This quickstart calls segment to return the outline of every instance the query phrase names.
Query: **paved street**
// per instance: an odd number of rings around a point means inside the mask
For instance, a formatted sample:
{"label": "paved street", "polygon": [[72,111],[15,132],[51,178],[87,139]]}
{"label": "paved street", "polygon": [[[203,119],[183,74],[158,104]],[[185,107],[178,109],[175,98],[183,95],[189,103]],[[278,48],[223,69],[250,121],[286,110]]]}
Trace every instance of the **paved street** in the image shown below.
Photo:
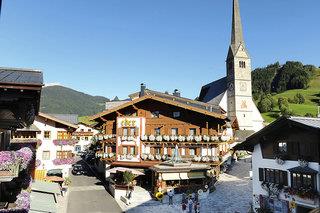
{"label": "paved street", "polygon": [[121,209],[113,198],[105,189],[101,182],[89,172],[88,175],[84,175],[76,176],[71,175],[72,184],[69,190],[69,198],[67,204],[67,213],[95,213],[102,212],[109,213],[107,212],[114,213],[122,212]]}

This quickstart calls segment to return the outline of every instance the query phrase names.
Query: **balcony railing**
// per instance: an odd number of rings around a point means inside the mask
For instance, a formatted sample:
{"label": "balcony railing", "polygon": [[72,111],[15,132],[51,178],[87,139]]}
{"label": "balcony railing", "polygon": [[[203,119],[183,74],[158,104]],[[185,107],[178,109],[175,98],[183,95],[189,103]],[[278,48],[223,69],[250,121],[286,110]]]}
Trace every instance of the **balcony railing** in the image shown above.
{"label": "balcony railing", "polygon": [[198,143],[203,142],[217,142],[215,143],[222,142],[227,142],[232,141],[232,137],[228,136],[207,135],[194,135],[196,136],[190,135],[157,135],[159,136],[151,135],[144,135],[140,137],[141,141],[156,142],[194,142]]}

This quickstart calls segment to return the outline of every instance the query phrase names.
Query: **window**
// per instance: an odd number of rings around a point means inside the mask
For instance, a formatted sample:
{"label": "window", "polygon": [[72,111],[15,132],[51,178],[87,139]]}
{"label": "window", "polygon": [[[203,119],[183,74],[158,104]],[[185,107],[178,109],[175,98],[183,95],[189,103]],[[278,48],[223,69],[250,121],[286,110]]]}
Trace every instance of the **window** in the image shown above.
{"label": "window", "polygon": [[71,151],[57,151],[56,156],[57,159],[61,159],[73,157],[73,155]]}
{"label": "window", "polygon": [[126,155],[128,154],[128,147],[123,147],[123,154]]}
{"label": "window", "polygon": [[91,129],[88,129],[88,132],[91,132]]}
{"label": "window", "polygon": [[278,149],[279,153],[287,153],[287,143],[282,141],[278,143]]}
{"label": "window", "polygon": [[155,134],[157,136],[161,134],[161,129],[159,128],[155,128],[154,132],[155,131],[154,135]]}
{"label": "window", "polygon": [[239,61],[239,67],[242,68],[246,68],[246,64],[245,61]]}
{"label": "window", "polygon": [[154,118],[159,118],[160,113],[158,112],[160,111],[155,111],[151,112],[151,117]]}
{"label": "window", "polygon": [[259,168],[259,181],[265,181],[263,182],[273,183],[286,186],[288,185],[288,180],[287,171],[278,170],[267,168]]}
{"label": "window", "polygon": [[135,148],[136,147],[132,146],[130,148],[130,153],[131,155],[135,155]]}
{"label": "window", "polygon": [[160,155],[161,153],[161,148],[159,147],[155,147],[155,154],[156,154]]}
{"label": "window", "polygon": [[291,175],[292,183],[292,187],[297,189],[301,188],[310,189],[314,189],[315,191],[316,187],[315,180],[315,176],[311,174],[296,173],[292,173]]}
{"label": "window", "polygon": [[135,128],[130,128],[130,135],[133,136],[135,135]]}
{"label": "window", "polygon": [[84,132],[84,129],[79,130],[82,132]]}
{"label": "window", "polygon": [[75,148],[76,153],[77,152],[81,151],[81,146],[80,145],[76,145]]}
{"label": "window", "polygon": [[171,131],[171,135],[175,136],[178,135],[178,128],[172,128]]}
{"label": "window", "polygon": [[69,135],[68,132],[64,131],[58,131],[57,135],[57,139],[69,139]]}
{"label": "window", "polygon": [[194,156],[196,152],[195,149],[196,148],[190,148],[189,150],[189,154],[190,156]]}
{"label": "window", "polygon": [[51,137],[51,131],[44,131],[44,138],[46,139],[50,139]]}
{"label": "window", "polygon": [[174,112],[173,113],[173,117],[176,118],[180,117],[180,112],[178,111]]}
{"label": "window", "polygon": [[50,151],[43,151],[42,156],[42,160],[50,160]]}
{"label": "window", "polygon": [[86,140],[84,141],[88,141],[88,137],[83,138]]}
{"label": "window", "polygon": [[195,136],[196,134],[196,128],[190,128],[189,131],[189,135]]}
{"label": "window", "polygon": [[123,128],[123,136],[128,136],[128,128]]}

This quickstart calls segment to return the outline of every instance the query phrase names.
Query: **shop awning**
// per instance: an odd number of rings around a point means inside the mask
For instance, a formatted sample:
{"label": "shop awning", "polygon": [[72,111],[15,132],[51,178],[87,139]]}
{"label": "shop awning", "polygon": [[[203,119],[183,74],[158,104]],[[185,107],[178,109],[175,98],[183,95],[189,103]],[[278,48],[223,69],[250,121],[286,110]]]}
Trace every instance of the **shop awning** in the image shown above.
{"label": "shop awning", "polygon": [[188,174],[186,173],[180,173],[180,179],[183,180],[189,179]]}
{"label": "shop awning", "polygon": [[200,179],[205,178],[205,176],[204,172],[189,172],[188,175],[189,179]]}
{"label": "shop awning", "polygon": [[165,180],[180,180],[180,176],[179,173],[162,173],[162,179]]}

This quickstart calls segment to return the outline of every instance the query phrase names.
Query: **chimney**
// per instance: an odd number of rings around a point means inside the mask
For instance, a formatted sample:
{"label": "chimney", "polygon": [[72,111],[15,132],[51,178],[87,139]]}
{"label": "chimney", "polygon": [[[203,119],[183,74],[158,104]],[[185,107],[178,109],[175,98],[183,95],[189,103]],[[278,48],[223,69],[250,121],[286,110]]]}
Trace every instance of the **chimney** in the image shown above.
{"label": "chimney", "polygon": [[140,88],[140,92],[139,97],[141,97],[145,95],[146,85],[143,83],[141,83]]}
{"label": "chimney", "polygon": [[175,89],[173,93],[173,96],[180,97],[180,95],[181,95],[179,90],[177,89]]}

